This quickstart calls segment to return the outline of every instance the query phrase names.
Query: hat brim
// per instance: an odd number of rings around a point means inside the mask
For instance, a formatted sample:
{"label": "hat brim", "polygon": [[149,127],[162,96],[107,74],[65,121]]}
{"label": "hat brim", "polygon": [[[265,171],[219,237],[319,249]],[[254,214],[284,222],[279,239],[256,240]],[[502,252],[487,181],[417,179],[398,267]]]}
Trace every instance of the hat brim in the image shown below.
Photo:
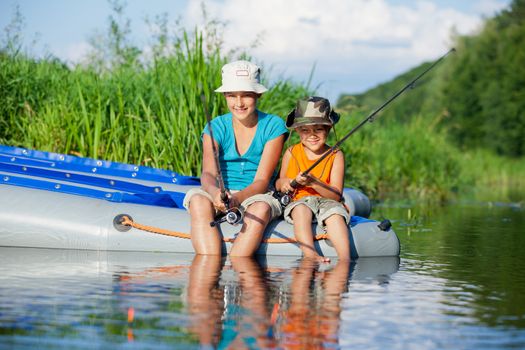
{"label": "hat brim", "polygon": [[316,118],[309,117],[305,118],[297,118],[300,120],[295,120],[294,116],[293,118],[293,112],[292,114],[291,112],[292,116],[290,119],[290,113],[287,118],[286,126],[291,129],[294,129],[301,126],[314,125],[322,125],[333,126],[333,123],[329,121],[325,118],[320,118],[322,117]]}
{"label": "hat brim", "polygon": [[214,91],[223,93],[226,92],[237,92],[241,91],[250,92],[254,92],[258,94],[261,94],[269,90],[261,84],[252,82],[248,82],[244,83],[240,82],[234,82],[236,83],[224,84],[219,87]]}

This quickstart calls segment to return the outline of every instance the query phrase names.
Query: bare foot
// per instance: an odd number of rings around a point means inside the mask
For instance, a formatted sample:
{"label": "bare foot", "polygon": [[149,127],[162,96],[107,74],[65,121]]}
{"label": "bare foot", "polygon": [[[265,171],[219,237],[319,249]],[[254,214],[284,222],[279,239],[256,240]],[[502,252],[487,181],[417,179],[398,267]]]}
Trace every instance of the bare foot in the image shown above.
{"label": "bare foot", "polygon": [[320,263],[330,263],[330,258],[318,255],[319,254],[314,254],[310,255],[304,255],[304,259],[306,259],[314,261]]}

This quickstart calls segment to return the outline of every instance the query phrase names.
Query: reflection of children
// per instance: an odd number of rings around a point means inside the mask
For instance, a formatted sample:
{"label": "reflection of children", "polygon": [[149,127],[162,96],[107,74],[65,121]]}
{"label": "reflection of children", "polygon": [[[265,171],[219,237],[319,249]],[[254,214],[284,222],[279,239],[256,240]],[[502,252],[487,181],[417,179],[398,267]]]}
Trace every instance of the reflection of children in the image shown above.
{"label": "reflection of children", "polygon": [[245,212],[243,225],[230,252],[231,256],[249,256],[255,253],[262,239],[265,228],[269,221],[281,215],[282,211],[279,201],[268,193],[268,187],[274,176],[287,132],[283,119],[260,111],[256,107],[258,98],[267,90],[259,81],[260,68],[248,61],[238,61],[224,65],[222,69],[222,86],[215,90],[224,94],[230,113],[218,117],[211,121],[214,140],[212,139],[207,125],[202,134],[203,154],[201,183],[202,187],[188,191],[184,200],[184,206],[189,210],[191,218],[191,240],[197,254],[221,255],[222,239],[217,227],[209,227],[217,212],[225,212],[227,208],[221,197],[221,192],[217,180],[218,173],[213,153],[212,142],[215,142],[219,155],[220,168],[226,188],[230,207],[241,207]]}
{"label": "reflection of children", "polygon": [[238,279],[236,283],[229,281],[226,286],[221,279],[221,271],[226,270],[229,266],[223,266],[224,261],[220,255],[203,255],[197,254],[193,260],[190,270],[187,293],[188,301],[188,309],[191,316],[190,331],[198,337],[201,349],[272,349],[276,348],[275,340],[269,330],[273,325],[270,320],[270,315],[267,305],[268,290],[263,269],[253,257],[230,257],[231,267]]}
{"label": "reflection of children", "polygon": [[[280,177],[276,182],[277,191],[293,193],[293,201],[285,209],[284,216],[286,220],[294,225],[294,234],[300,245],[304,256],[323,262],[330,260],[319,255],[314,247],[312,227],[314,216],[317,222],[327,233],[336,250],[340,260],[351,260],[348,227],[350,214],[341,202],[344,180],[344,157],[342,152],[338,150],[329,155],[305,176],[303,172],[307,169],[330,148],[326,143],[328,133],[333,125],[339,119],[339,115],[332,110],[327,99],[319,97],[308,97],[310,98],[298,101],[296,108],[288,115],[286,125],[298,132],[301,142],[286,150],[283,156]],[[298,183],[297,189],[290,186],[293,179]]]}
{"label": "reflection of children", "polygon": [[240,289],[234,305],[228,305],[231,312],[227,312],[223,319],[223,337],[218,345],[217,349],[275,349],[276,345],[273,333],[269,331],[273,325],[271,322],[270,313],[267,308],[268,290],[267,281],[264,275],[264,271],[254,257],[231,257],[231,265],[237,277]]}
{"label": "reflection of children", "polygon": [[224,287],[219,284],[220,277],[223,266],[223,261],[220,255],[200,255],[196,254],[190,267],[187,291],[187,297],[188,311],[191,316],[191,320],[190,331],[197,336],[202,349],[216,348],[221,339],[221,334],[222,322],[221,318],[224,310]]}
{"label": "reflection of children", "polygon": [[[336,349],[340,348],[338,336],[341,319],[341,299],[346,290],[351,266],[347,261],[338,261],[334,267],[322,273],[317,270],[318,264],[312,260],[304,259],[292,275],[292,282],[290,290],[290,304],[288,310],[282,313],[282,319],[279,323],[280,340],[279,344],[281,349]],[[314,295],[311,289],[312,285],[316,285],[319,280],[322,289],[316,289]]]}

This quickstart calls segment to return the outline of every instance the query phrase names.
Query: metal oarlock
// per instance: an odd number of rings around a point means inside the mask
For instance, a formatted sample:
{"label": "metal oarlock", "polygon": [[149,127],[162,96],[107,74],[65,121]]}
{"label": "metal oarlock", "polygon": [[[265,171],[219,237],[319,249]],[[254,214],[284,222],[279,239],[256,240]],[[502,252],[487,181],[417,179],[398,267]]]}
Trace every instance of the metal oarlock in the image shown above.
{"label": "metal oarlock", "polygon": [[235,225],[239,224],[242,220],[243,216],[241,211],[237,208],[232,208],[227,211],[225,215],[211,222],[210,221],[210,226],[214,227],[224,222],[227,222],[228,224]]}

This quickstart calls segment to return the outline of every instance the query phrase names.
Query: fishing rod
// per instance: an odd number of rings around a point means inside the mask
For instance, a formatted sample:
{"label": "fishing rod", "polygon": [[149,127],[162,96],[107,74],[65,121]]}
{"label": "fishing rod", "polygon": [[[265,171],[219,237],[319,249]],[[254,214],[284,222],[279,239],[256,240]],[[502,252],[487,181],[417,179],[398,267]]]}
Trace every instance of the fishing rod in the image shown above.
{"label": "fishing rod", "polygon": [[201,95],[201,100],[203,104],[205,114],[207,119],[207,123],[211,139],[212,147],[217,174],[216,178],[219,186],[220,193],[220,197],[222,201],[225,205],[227,210],[224,216],[220,217],[220,218],[210,222],[210,226],[214,227],[223,222],[227,222],[233,225],[238,224],[242,219],[242,213],[238,208],[234,208],[230,207],[230,201],[225,187],[220,165],[219,154],[218,150],[215,144],[215,139],[213,135],[211,120],[211,115],[209,114],[204,94]]}
{"label": "fishing rod", "polygon": [[[301,175],[306,176],[310,172],[320,163],[333,152],[337,150],[342,143],[365,124],[373,121],[375,115],[378,113],[400,95],[409,88],[413,88],[415,83],[424,75],[433,68],[448,55],[452,52],[456,52],[455,48],[452,48],[448,51],[438,59],[430,66],[411,81],[399,91],[375,110],[367,117],[356,126],[347,134],[329,149],[308,168]],[[298,184],[295,179],[290,182],[291,187],[296,188]]]}

